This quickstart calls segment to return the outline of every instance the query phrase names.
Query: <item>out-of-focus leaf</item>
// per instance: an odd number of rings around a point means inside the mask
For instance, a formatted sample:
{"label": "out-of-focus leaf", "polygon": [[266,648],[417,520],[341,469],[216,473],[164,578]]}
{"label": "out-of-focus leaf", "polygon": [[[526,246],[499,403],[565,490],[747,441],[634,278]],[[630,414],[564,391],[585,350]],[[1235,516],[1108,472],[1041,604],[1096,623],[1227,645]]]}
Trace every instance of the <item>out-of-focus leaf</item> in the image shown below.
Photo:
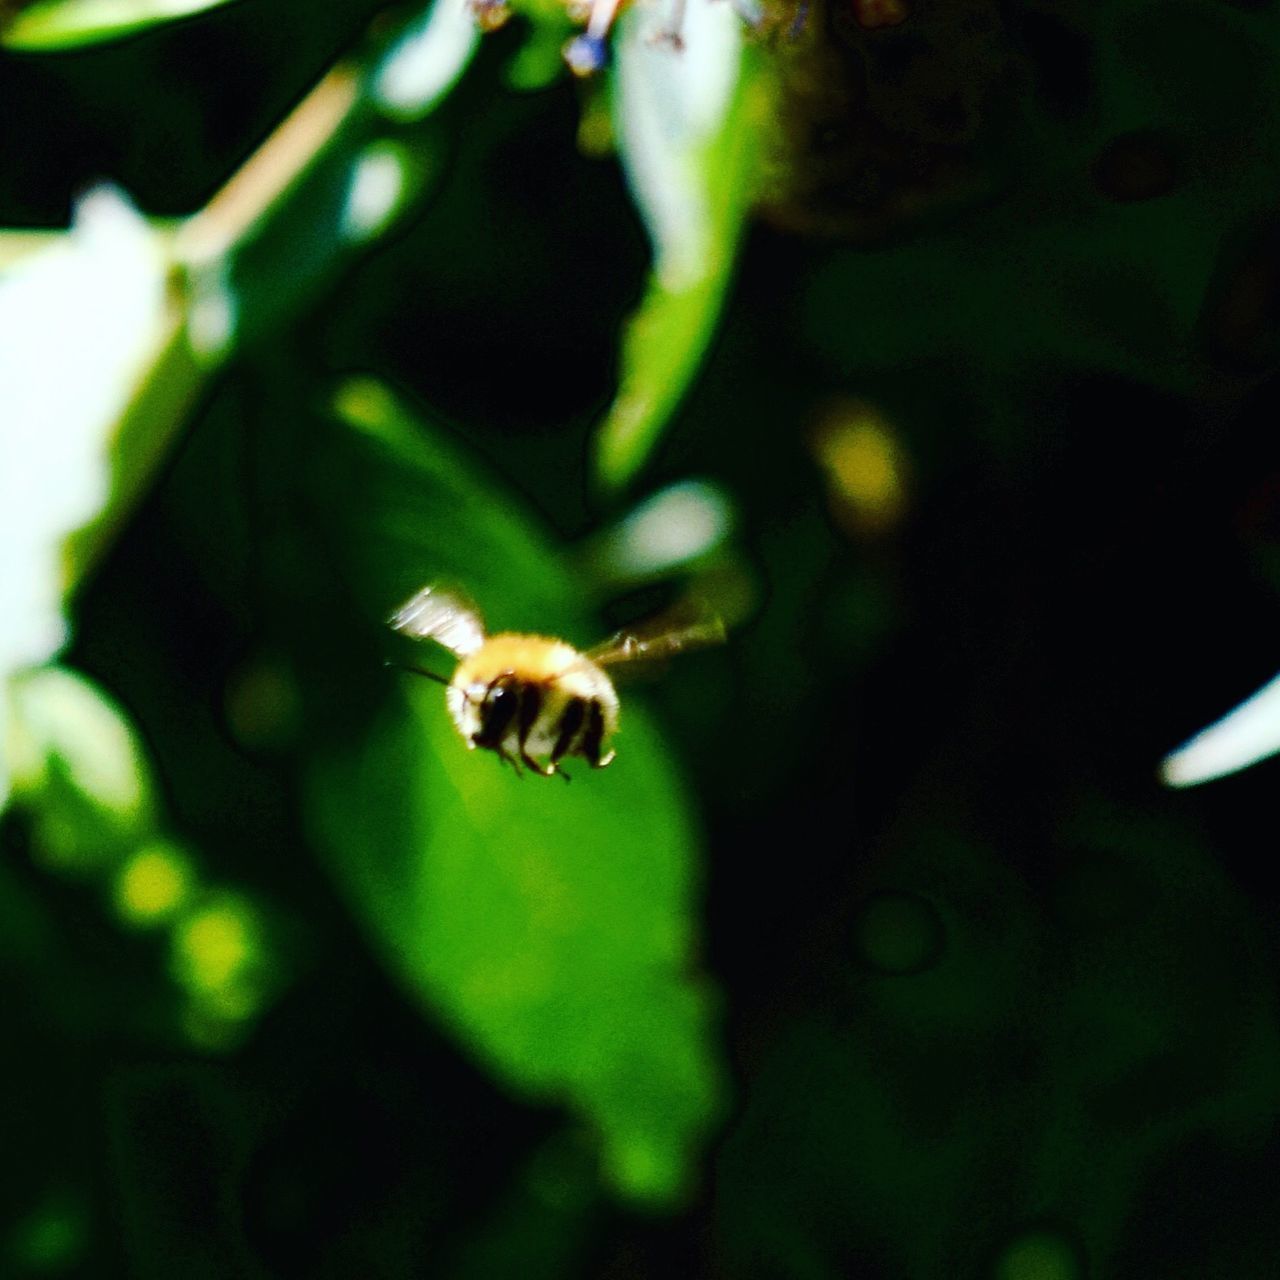
{"label": "out-of-focus leaf", "polygon": [[388,35],[377,34],[369,58],[335,65],[311,90],[216,197],[185,224],[175,242],[175,252],[186,273],[192,293],[189,334],[197,354],[212,367],[241,347],[265,340],[314,296],[350,252],[385,234],[421,197],[441,171],[435,138],[416,125],[445,100],[468,66],[477,44],[476,28],[462,0],[439,0],[424,14],[414,13],[405,24]]}
{"label": "out-of-focus leaf", "polygon": [[1279,675],[1224,717],[1195,736],[1164,759],[1161,766],[1161,777],[1167,785],[1180,787],[1191,786],[1231,774],[1280,752],[1280,677]]}
{"label": "out-of-focus leaf", "polygon": [[740,20],[729,5],[697,4],[686,13],[685,47],[680,53],[652,44],[648,14],[632,10],[621,23],[614,92],[615,133],[631,190],[645,220],[653,246],[654,266],[644,297],[624,334],[621,379],[617,397],[597,432],[597,480],[609,491],[625,486],[643,464],[699,365],[719,313],[752,196],[766,103],[763,66],[753,50],[744,47]]}
{"label": "out-of-focus leaf", "polygon": [[120,37],[144,28],[187,16],[225,4],[229,0],[42,0],[18,12],[0,33],[0,43],[12,48],[26,50],[55,50],[91,44]]}
{"label": "out-of-focus leaf", "polygon": [[35,824],[36,844],[42,856],[68,869],[97,867],[143,836],[155,822],[155,808],[148,768],[140,743],[122,712],[102,691],[85,678],[60,668],[47,667],[23,673],[13,679],[8,690],[11,704],[6,745],[15,800],[29,803]]}
{"label": "out-of-focus leaf", "polygon": [[[468,751],[448,719],[440,687],[404,674],[392,680],[358,737],[347,730],[318,743],[308,773],[307,806],[318,843],[393,970],[500,1076],[529,1096],[564,1102],[599,1133],[605,1179],[624,1196],[659,1202],[678,1194],[716,1105],[717,1077],[710,1039],[707,992],[691,971],[696,846],[678,780],[659,737],[640,708],[626,706],[616,765],[597,774],[582,766],[570,787],[557,779],[517,778],[488,753]],[[461,579],[498,626],[562,632],[579,643],[592,639],[571,580],[534,526],[436,436],[413,424],[382,389],[365,382],[348,388],[339,402],[346,423],[322,457],[343,534],[341,561],[371,614],[383,617],[410,589],[436,576]]]}
{"label": "out-of-focus leaf", "polygon": [[506,82],[513,89],[529,92],[545,88],[563,76],[566,71],[562,49],[573,28],[566,18],[564,9],[560,9],[557,13],[549,14],[534,22],[528,37],[506,69]]}

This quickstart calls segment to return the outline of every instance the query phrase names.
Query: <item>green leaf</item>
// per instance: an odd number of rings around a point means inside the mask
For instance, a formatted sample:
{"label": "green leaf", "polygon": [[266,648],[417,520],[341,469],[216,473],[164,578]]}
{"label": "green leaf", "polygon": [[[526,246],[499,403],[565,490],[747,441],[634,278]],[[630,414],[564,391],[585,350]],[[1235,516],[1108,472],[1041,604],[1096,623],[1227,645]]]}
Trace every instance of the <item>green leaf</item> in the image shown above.
{"label": "green leaf", "polygon": [[698,369],[721,309],[753,193],[767,99],[764,71],[756,51],[744,47],[740,21],[729,5],[692,5],[686,16],[685,47],[680,53],[652,45],[644,12],[632,11],[623,21],[618,46],[614,101],[615,134],[632,193],[645,219],[654,251],[654,267],[640,306],[630,321],[623,339],[621,380],[616,398],[599,428],[596,444],[597,481],[608,491],[625,486],[644,464]]}
{"label": "green leaf", "polygon": [[[718,1079],[710,1038],[708,990],[692,971],[696,842],[674,766],[643,709],[627,704],[616,763],[604,772],[578,768],[570,787],[558,779],[518,778],[489,753],[468,751],[447,717],[441,688],[407,674],[389,676],[374,707],[353,731],[349,716],[317,746],[309,766],[306,804],[319,846],[391,968],[497,1076],[528,1097],[564,1102],[599,1135],[604,1178],[622,1195],[651,1202],[668,1202],[683,1189],[699,1140],[717,1111]],[[413,588],[437,576],[462,578],[496,626],[555,630],[580,643],[592,638],[572,581],[541,534],[504,491],[476,473],[436,435],[414,424],[381,388],[362,382],[349,387],[338,402],[348,426],[322,452],[315,474],[331,476],[327,517],[340,529],[339,563],[372,617],[382,618]],[[417,660],[434,665],[441,655],[423,650]]]}
{"label": "green leaf", "polygon": [[99,868],[139,841],[154,826],[156,810],[148,765],[136,734],[120,709],[89,680],[65,669],[48,667],[26,672],[12,680],[9,691],[10,710],[5,745],[10,764],[13,798],[29,809],[33,820],[35,847],[46,860],[68,870]]}
{"label": "green leaf", "polygon": [[548,87],[566,74],[562,49],[574,29],[566,18],[564,9],[533,20],[528,36],[506,69],[505,78],[509,87],[522,92],[532,92]]}
{"label": "green leaf", "polygon": [[18,12],[0,35],[0,44],[16,49],[38,51],[77,47],[117,38],[138,30],[184,17],[224,4],[229,0],[42,0]]}

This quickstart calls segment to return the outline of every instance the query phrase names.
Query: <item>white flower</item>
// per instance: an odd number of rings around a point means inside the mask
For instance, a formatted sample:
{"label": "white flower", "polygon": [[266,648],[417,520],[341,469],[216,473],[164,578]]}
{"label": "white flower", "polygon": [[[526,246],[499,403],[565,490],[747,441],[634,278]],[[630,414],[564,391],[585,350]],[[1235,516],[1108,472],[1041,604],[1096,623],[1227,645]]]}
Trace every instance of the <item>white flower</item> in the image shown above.
{"label": "white flower", "polygon": [[[12,671],[49,660],[67,640],[61,602],[67,586],[62,555],[65,538],[100,512],[110,488],[108,453],[114,430],[148,369],[164,330],[166,262],[153,232],[123,195],[111,188],[97,188],[78,202],[71,231],[50,247],[26,257],[0,275],[0,697]],[[0,755],[0,802],[7,789]],[[7,712],[0,706],[0,750]]]}

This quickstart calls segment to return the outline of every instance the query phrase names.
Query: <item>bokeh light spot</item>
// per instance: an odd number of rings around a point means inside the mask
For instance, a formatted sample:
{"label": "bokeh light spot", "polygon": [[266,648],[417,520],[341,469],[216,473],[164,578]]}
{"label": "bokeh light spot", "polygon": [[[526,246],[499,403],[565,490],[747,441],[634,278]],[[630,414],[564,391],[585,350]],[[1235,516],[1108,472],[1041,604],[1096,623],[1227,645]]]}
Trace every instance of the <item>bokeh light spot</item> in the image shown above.
{"label": "bokeh light spot", "polygon": [[385,140],[369,145],[357,159],[353,168],[341,225],[343,235],[349,241],[359,243],[369,239],[385,229],[402,204],[409,185],[408,160],[403,148]]}
{"label": "bokeh light spot", "polygon": [[588,544],[587,557],[594,572],[606,580],[620,583],[641,582],[661,577],[704,559],[721,549],[733,530],[734,514],[730,500],[718,487],[700,480],[685,480],[667,487],[640,504],[623,520]]}
{"label": "bokeh light spot", "polygon": [[128,922],[139,925],[158,923],[170,918],[184,903],[192,890],[194,877],[190,863],[173,845],[158,843],[143,848],[130,857],[121,868],[115,883],[115,902],[120,913]]}
{"label": "bokeh light spot", "polygon": [[886,420],[869,405],[856,402],[843,405],[826,416],[813,436],[814,453],[826,476],[829,502],[835,517],[845,526],[857,532],[887,530],[898,523],[905,511],[907,498],[905,461],[898,443]]}
{"label": "bokeh light spot", "polygon": [[252,1009],[248,994],[254,986],[253,973],[261,954],[258,923],[249,905],[232,898],[226,898],[193,911],[178,924],[174,937],[174,961],[177,978],[190,992],[241,1016]]}
{"label": "bokeh light spot", "polygon": [[945,947],[945,928],[937,910],[924,898],[909,892],[887,891],[873,895],[861,905],[854,923],[854,942],[859,957],[871,968],[880,973],[897,975],[917,973],[937,963]]}

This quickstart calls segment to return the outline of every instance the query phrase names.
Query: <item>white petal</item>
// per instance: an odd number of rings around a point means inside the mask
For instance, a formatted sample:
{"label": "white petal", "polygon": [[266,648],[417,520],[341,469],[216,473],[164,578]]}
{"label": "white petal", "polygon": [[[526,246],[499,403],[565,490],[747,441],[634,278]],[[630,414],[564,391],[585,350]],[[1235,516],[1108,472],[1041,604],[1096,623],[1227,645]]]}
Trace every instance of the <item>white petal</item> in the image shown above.
{"label": "white petal", "polygon": [[1278,676],[1220,720],[1203,731],[1165,758],[1161,766],[1161,779],[1169,786],[1190,786],[1233,773],[1280,751],[1280,676]]}
{"label": "white petal", "polygon": [[0,681],[20,666],[46,661],[64,644],[62,546],[65,538],[99,512],[109,489],[108,452],[113,432],[147,368],[164,328],[166,263],[151,229],[120,193],[101,187],[79,201],[72,230],[55,245],[21,259],[0,276]]}

